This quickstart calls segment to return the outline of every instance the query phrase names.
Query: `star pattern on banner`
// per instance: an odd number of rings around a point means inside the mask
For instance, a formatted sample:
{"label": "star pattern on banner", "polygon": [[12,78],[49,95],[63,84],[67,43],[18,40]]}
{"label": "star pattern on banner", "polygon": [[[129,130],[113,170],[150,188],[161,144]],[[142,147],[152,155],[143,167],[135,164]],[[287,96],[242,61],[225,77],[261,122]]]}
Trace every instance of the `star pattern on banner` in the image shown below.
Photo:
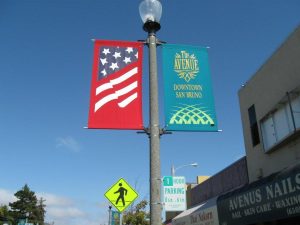
{"label": "star pattern on banner", "polygon": [[104,46],[100,48],[99,53],[100,58],[99,63],[99,74],[98,78],[101,79],[110,75],[111,74],[116,72],[127,66],[132,63],[136,62],[138,59],[138,50],[137,48],[129,47],[113,47],[109,46],[109,47]]}

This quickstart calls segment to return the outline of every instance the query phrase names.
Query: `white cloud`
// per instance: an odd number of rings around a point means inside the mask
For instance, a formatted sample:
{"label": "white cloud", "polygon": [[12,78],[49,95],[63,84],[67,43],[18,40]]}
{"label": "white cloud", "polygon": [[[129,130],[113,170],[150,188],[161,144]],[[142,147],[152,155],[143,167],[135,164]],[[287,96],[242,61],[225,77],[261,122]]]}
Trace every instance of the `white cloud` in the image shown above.
{"label": "white cloud", "polygon": [[[60,196],[50,193],[36,193],[37,198],[40,199],[41,197],[47,201],[45,201],[46,209],[46,217],[45,221],[50,223],[54,222],[55,225],[64,225],[68,224],[77,225],[87,224],[92,225],[97,225],[107,223],[107,212],[101,212],[101,208],[95,204],[88,204],[88,208],[85,203],[85,210],[81,209],[82,203],[66,197]],[[8,190],[0,188],[0,204],[7,205],[9,202],[13,202],[17,200],[14,195],[15,191]],[[90,213],[94,211],[96,213]]]}
{"label": "white cloud", "polygon": [[38,193],[36,194],[38,199],[42,198],[46,200],[46,205],[49,206],[68,206],[73,204],[72,200],[71,200],[67,198],[58,196],[53,194],[45,193]]}
{"label": "white cloud", "polygon": [[65,138],[60,137],[56,139],[56,147],[59,148],[65,148],[73,152],[79,152],[81,148],[80,147],[79,143],[72,137],[68,136],[69,137],[63,137]]}
{"label": "white cloud", "polygon": [[14,196],[14,192],[8,190],[2,189],[0,189],[0,205],[8,205],[10,201],[11,202],[12,202],[16,201],[16,197]]}
{"label": "white cloud", "polygon": [[69,220],[78,219],[86,217],[86,213],[79,209],[74,201],[68,198],[48,193],[37,193],[37,197],[45,199],[46,210],[46,214],[47,220],[54,221],[56,221],[55,224],[60,224],[56,222],[58,221],[62,221],[61,224],[62,224]]}
{"label": "white cloud", "polygon": [[83,212],[77,208],[73,207],[47,207],[47,214],[51,217],[55,219],[59,218],[69,218],[67,217],[74,218],[82,217],[86,216],[86,213]]}

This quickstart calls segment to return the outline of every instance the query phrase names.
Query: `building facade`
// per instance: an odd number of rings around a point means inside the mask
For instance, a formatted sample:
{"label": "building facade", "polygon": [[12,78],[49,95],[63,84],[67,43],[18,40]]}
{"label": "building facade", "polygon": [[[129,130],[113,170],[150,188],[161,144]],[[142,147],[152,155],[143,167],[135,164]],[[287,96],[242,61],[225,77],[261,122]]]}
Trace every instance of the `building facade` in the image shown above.
{"label": "building facade", "polygon": [[248,168],[249,184],[245,186],[220,196],[217,201],[219,216],[219,223],[222,225],[300,225],[300,27],[298,27],[244,86],[240,89],[239,94],[240,107]]}
{"label": "building facade", "polygon": [[200,184],[190,189],[190,205],[189,209],[176,216],[171,223],[176,225],[300,225],[300,27],[298,27],[239,91],[239,99],[245,146],[246,156]]}
{"label": "building facade", "polygon": [[279,171],[300,161],[300,138],[299,138],[300,124],[300,30],[299,26],[267,61],[247,83],[240,89],[239,94],[240,108],[243,127],[244,138],[248,167],[249,181],[252,182]]}
{"label": "building facade", "polygon": [[198,185],[194,185],[187,189],[187,198],[190,198],[187,205],[188,209],[183,212],[177,212],[169,215],[173,217],[169,217],[167,221],[168,223],[172,218],[172,225],[219,225],[218,213],[217,206],[217,202],[218,196],[227,192],[233,189],[246,185],[248,182],[247,166],[246,157],[241,158],[213,176],[206,179],[202,179],[198,176],[197,180],[205,180]]}
{"label": "building facade", "polygon": [[191,200],[191,207],[195,206],[217,196],[244,185],[248,183],[247,165],[246,158],[247,157],[243,157],[238,160],[211,177],[200,184],[194,187],[190,190]]}

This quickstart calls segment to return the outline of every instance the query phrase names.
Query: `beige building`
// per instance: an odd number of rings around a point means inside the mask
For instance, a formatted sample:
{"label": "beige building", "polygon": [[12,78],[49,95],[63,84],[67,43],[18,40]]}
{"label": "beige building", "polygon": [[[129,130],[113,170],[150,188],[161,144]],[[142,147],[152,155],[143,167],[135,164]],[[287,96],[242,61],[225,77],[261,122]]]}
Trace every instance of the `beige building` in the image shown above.
{"label": "beige building", "polygon": [[165,224],[180,225],[203,225],[207,224],[214,225],[219,225],[218,219],[217,204],[217,199],[218,195],[223,194],[229,191],[238,187],[246,185],[248,182],[247,168],[246,157],[241,158],[221,171],[211,177],[207,176],[198,176],[197,178],[198,184],[187,185],[187,210],[183,212],[167,212]]}
{"label": "beige building", "polygon": [[241,114],[248,169],[249,180],[249,184],[218,197],[217,205],[218,209],[219,223],[223,225],[300,225],[300,27],[298,27],[274,53],[254,75],[239,91],[239,97]]}
{"label": "beige building", "polygon": [[208,224],[217,225],[300,225],[300,27],[298,27],[239,91],[239,98],[246,154],[243,158],[206,180],[188,190],[189,200],[188,209],[172,219],[172,225],[204,225]]}
{"label": "beige building", "polygon": [[240,89],[239,94],[240,107],[242,120],[245,146],[248,166],[249,182],[254,181],[290,166],[300,161],[300,84],[300,27],[298,27],[265,63],[249,81]]}

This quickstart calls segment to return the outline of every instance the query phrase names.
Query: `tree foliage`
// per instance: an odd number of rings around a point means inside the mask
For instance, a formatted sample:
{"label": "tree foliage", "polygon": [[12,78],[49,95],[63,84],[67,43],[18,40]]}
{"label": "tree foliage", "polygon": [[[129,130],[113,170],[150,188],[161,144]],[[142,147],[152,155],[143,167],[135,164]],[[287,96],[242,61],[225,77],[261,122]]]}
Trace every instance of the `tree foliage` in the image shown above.
{"label": "tree foliage", "polygon": [[12,203],[9,203],[10,209],[11,207],[11,212],[14,216],[14,218],[24,218],[28,217],[30,221],[30,219],[32,219],[34,212],[36,208],[37,203],[37,199],[34,192],[30,190],[27,184],[23,187],[23,188],[14,194],[15,196],[18,200]]}
{"label": "tree foliage", "polygon": [[[35,192],[31,191],[27,184],[21,189],[14,194],[17,199],[15,202],[9,203],[9,210],[7,206],[5,206],[9,213],[5,216],[9,218],[10,218],[12,222],[14,225],[18,223],[19,219],[23,219],[27,218],[29,223],[44,225],[45,209],[44,199],[42,199],[42,198],[38,200],[35,194]],[[2,211],[6,211],[3,208]]]}
{"label": "tree foliage", "polygon": [[125,223],[127,225],[149,225],[149,212],[146,211],[146,206],[147,208],[148,202],[145,200],[143,200],[136,205],[129,211],[126,211],[123,216],[123,223]]}
{"label": "tree foliage", "polygon": [[10,215],[8,206],[4,205],[3,205],[1,206],[0,207],[0,225],[4,224],[5,223],[12,223],[13,221],[13,217]]}
{"label": "tree foliage", "polygon": [[46,200],[42,198],[41,197],[38,201],[36,212],[36,214],[37,220],[40,225],[43,225],[44,224],[44,220],[46,211],[45,209],[46,205],[44,203]]}

